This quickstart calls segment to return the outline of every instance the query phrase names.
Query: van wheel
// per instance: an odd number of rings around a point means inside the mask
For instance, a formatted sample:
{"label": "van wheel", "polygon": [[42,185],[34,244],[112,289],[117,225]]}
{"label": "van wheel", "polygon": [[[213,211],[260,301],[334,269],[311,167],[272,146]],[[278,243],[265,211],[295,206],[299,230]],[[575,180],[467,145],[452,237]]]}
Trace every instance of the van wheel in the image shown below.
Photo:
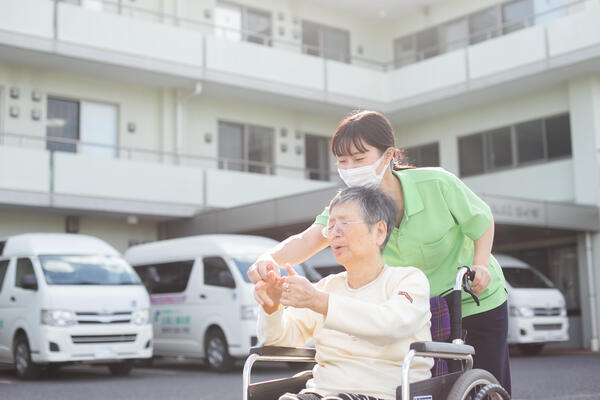
{"label": "van wheel", "polygon": [[220,329],[212,329],[207,333],[205,341],[205,354],[208,365],[211,370],[218,372],[224,372],[230,370],[233,364],[233,360],[228,351],[228,347],[226,339],[224,335]]}
{"label": "van wheel", "polygon": [[538,354],[542,351],[544,347],[544,343],[535,343],[533,344],[519,344],[518,346],[519,350],[522,355],[531,356],[533,356]]}
{"label": "van wheel", "polygon": [[40,367],[31,360],[31,353],[27,338],[26,336],[22,335],[16,338],[14,348],[14,357],[17,376],[20,379],[30,380],[39,378],[41,372]]}
{"label": "van wheel", "polygon": [[109,364],[108,367],[110,371],[113,376],[128,376],[133,368],[133,360],[128,360],[119,363]]}

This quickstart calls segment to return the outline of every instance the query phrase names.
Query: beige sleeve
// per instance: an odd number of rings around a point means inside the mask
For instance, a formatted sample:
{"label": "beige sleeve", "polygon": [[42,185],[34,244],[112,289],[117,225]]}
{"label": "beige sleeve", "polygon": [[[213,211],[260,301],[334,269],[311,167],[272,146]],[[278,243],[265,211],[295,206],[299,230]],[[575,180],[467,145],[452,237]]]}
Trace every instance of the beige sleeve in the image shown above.
{"label": "beige sleeve", "polygon": [[269,315],[259,306],[258,324],[257,329],[259,342],[265,345],[271,345],[291,347],[303,346],[312,338],[314,330],[316,326],[316,313],[308,309],[299,309],[291,307],[285,308],[281,308],[277,311]]}
{"label": "beige sleeve", "polygon": [[329,294],[328,312],[324,322],[324,328],[333,329],[367,340],[378,345],[387,345],[405,337],[411,336],[421,329],[431,318],[429,307],[429,284],[425,274],[412,267],[410,272],[398,282],[392,284],[389,299],[385,303],[376,304],[340,295]]}
{"label": "beige sleeve", "polygon": [[[268,315],[260,305],[259,307],[257,331],[259,342],[265,345],[275,345],[293,347],[302,346],[312,338],[318,322],[323,316],[307,308],[282,307],[276,312]],[[328,283],[334,276],[329,276],[324,278],[314,285],[318,290],[324,290]]]}

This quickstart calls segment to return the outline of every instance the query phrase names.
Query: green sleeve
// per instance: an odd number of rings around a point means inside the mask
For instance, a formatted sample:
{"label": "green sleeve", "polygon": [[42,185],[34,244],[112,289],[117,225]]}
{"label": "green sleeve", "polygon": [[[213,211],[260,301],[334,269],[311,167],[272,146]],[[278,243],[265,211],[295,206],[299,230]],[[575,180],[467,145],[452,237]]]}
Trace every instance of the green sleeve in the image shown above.
{"label": "green sleeve", "polygon": [[467,187],[466,184],[453,174],[447,173],[448,178],[447,182],[448,186],[444,197],[451,213],[461,228],[464,234],[473,240],[479,239],[485,232],[491,223],[492,217],[491,211],[488,205]]}
{"label": "green sleeve", "polygon": [[329,206],[327,206],[321,214],[316,217],[315,222],[317,224],[323,225],[323,226],[327,225],[329,217]]}

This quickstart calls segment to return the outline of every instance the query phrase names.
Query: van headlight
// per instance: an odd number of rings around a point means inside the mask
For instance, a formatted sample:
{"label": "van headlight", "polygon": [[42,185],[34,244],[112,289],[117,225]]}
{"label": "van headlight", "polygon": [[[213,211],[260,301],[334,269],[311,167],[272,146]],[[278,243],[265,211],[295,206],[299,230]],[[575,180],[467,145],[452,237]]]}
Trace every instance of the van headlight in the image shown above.
{"label": "van headlight", "polygon": [[240,310],[240,316],[241,320],[256,320],[258,316],[258,306],[256,305],[241,305]]}
{"label": "van headlight", "polygon": [[149,310],[147,309],[140,309],[134,311],[132,317],[132,322],[137,325],[143,325],[148,323],[149,319]]}
{"label": "van headlight", "polygon": [[75,313],[71,311],[63,310],[42,310],[41,315],[41,323],[44,325],[60,327],[63,327],[75,325],[77,322]]}
{"label": "van headlight", "polygon": [[522,317],[532,317],[534,316],[534,312],[532,308],[531,307],[521,306],[511,306],[510,309],[510,314],[511,316]]}

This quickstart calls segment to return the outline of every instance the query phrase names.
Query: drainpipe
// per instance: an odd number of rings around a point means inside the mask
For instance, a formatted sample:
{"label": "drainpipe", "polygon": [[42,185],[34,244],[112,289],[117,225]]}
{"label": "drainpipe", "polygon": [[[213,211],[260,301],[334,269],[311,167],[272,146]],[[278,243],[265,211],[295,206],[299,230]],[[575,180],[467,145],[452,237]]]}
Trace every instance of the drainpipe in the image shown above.
{"label": "drainpipe", "polygon": [[196,82],[194,88],[192,92],[188,94],[183,93],[182,89],[177,89],[176,114],[176,128],[175,143],[176,163],[180,165],[180,156],[183,146],[183,108],[184,102],[190,98],[201,94],[202,90],[202,82]]}
{"label": "drainpipe", "polygon": [[590,302],[591,330],[592,335],[590,345],[592,351],[599,351],[598,327],[597,323],[596,304],[596,291],[594,279],[594,273],[592,259],[593,261],[592,252],[591,236],[590,232],[586,232],[585,241],[586,260],[588,276],[589,298]]}

